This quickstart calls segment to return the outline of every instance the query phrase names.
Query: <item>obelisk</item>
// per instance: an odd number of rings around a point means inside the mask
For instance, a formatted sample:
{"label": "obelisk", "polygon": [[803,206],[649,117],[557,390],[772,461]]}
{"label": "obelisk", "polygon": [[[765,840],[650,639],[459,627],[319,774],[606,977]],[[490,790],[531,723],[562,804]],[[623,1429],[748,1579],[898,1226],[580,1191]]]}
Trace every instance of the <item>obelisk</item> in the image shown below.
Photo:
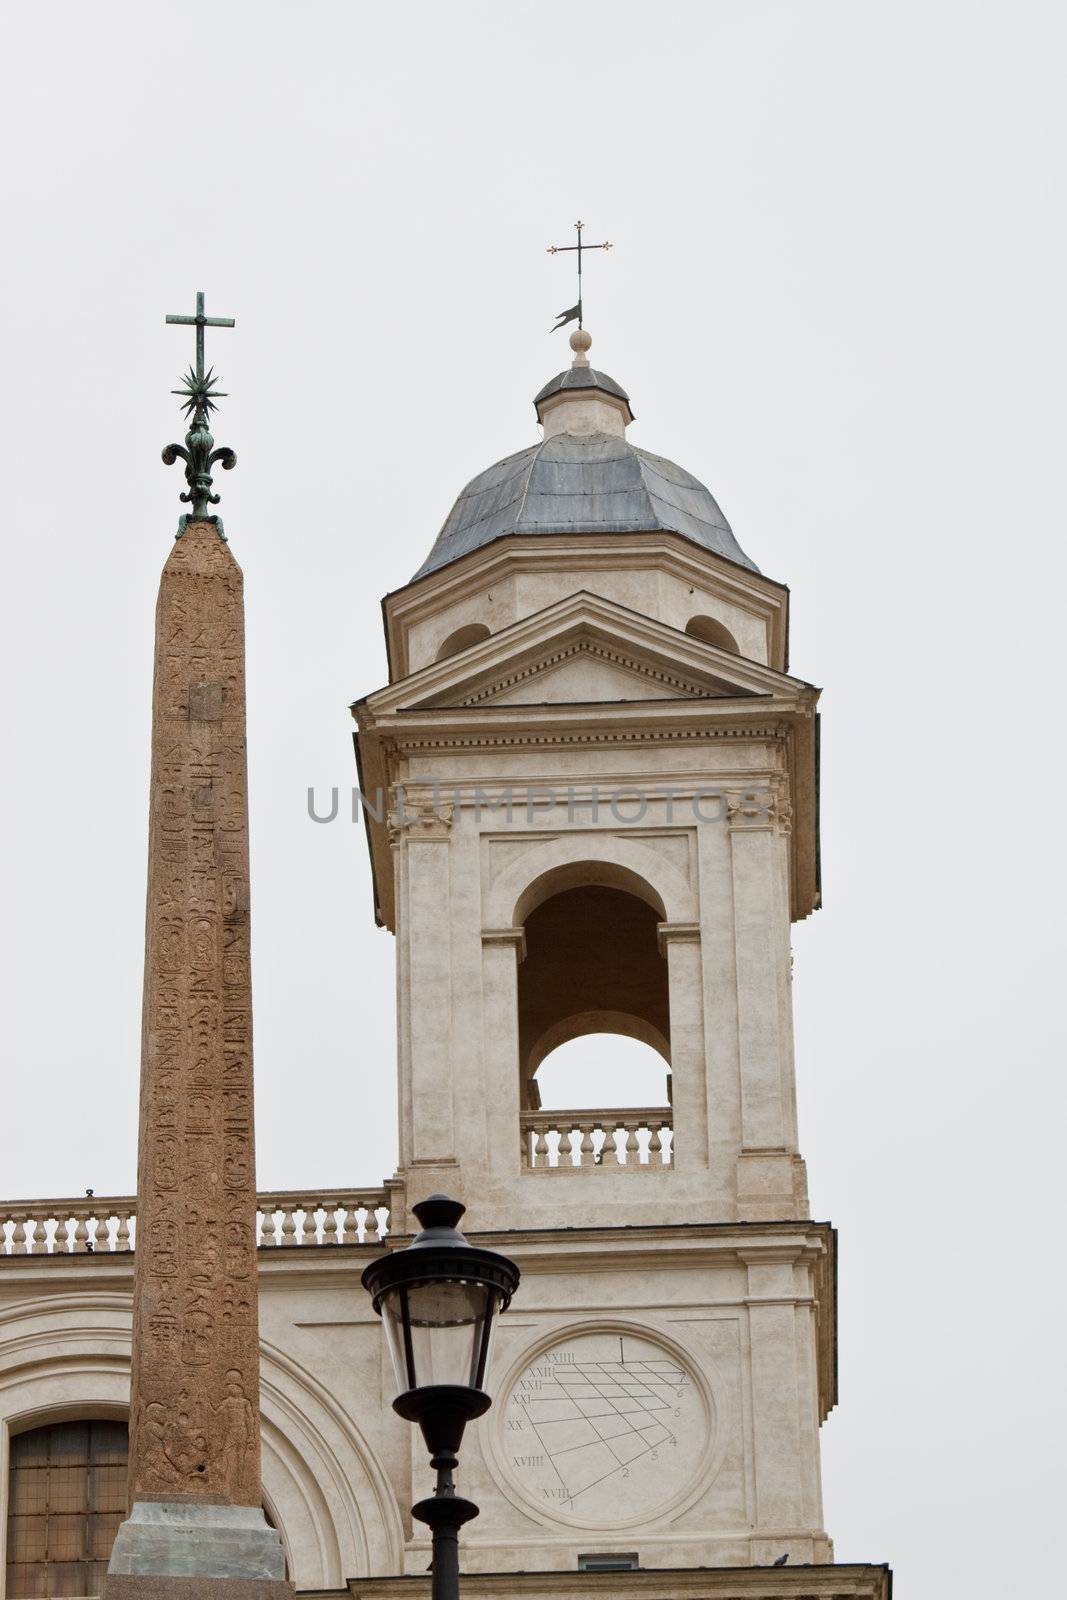
{"label": "obelisk", "polygon": [[130,1428],[129,1515],[117,1534],[105,1586],[105,1600],[141,1600],[149,1595],[258,1597],[289,1594],[280,1537],[263,1516],[261,1487],[243,589],[242,575],[210,507],[213,464],[234,465],[233,451],[216,449],[207,423],[218,392],[203,360],[203,329],[210,324],[198,294],[196,318],[180,318],[197,326],[197,364],[182,382],[189,427],[184,446],[168,445],[163,460],[185,459],[190,506],[162,573],[156,615]]}

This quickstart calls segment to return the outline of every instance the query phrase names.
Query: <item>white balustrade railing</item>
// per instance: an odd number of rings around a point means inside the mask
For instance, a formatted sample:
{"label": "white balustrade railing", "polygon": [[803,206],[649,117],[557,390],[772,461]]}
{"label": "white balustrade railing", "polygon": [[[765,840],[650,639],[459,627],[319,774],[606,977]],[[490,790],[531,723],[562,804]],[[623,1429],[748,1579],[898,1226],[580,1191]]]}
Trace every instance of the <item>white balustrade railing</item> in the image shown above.
{"label": "white balustrade railing", "polygon": [[525,1168],[566,1171],[581,1167],[599,1167],[611,1170],[659,1170],[673,1165],[673,1112],[669,1106],[615,1110],[525,1111],[520,1113],[522,1160]]}
{"label": "white balustrade railing", "polygon": [[[19,1255],[119,1254],[136,1248],[135,1197],[91,1197],[0,1203],[0,1257]],[[388,1233],[389,1195],[385,1188],[358,1190],[315,1190],[264,1192],[257,1197],[257,1242],[261,1248],[376,1243]]]}

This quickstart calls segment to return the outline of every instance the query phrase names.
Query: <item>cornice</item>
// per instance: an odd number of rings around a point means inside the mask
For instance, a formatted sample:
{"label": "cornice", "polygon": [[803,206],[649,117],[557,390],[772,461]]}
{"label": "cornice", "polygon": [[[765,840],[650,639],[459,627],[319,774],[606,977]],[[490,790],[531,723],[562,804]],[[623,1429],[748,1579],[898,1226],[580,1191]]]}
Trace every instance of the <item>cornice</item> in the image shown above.
{"label": "cornice", "polygon": [[[535,1600],[572,1600],[573,1596],[597,1600],[621,1600],[630,1595],[648,1600],[815,1600],[891,1600],[891,1573],[888,1565],[868,1563],[828,1563],[750,1567],[646,1568],[629,1571],[579,1572],[573,1570],[463,1573],[463,1592],[490,1600],[509,1600],[513,1596],[528,1596]],[[400,1600],[423,1600],[427,1581],[421,1573],[398,1576],[350,1579],[345,1594],[359,1600],[390,1596]],[[603,1533],[586,1540],[595,1549],[610,1548]],[[303,1591],[303,1600],[325,1600],[330,1591]],[[765,1538],[749,1529],[745,1538]],[[625,1537],[616,1541],[614,1548],[626,1547]],[[573,1543],[581,1544],[581,1537],[576,1530]]]}

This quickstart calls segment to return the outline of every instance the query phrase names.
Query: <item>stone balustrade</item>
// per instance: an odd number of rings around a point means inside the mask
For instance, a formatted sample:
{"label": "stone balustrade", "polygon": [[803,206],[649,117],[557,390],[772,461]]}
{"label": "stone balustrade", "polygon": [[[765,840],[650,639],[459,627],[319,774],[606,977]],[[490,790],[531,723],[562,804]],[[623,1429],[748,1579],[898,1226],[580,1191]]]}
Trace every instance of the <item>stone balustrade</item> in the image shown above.
{"label": "stone balustrade", "polygon": [[[131,1251],[136,1245],[136,1202],[134,1197],[93,1197],[0,1203],[0,1257],[18,1255],[116,1254]],[[388,1233],[389,1197],[386,1189],[269,1191],[257,1196],[257,1242],[261,1248],[377,1243]]]}
{"label": "stone balustrade", "polygon": [[658,1170],[673,1165],[673,1116],[671,1106],[615,1110],[525,1111],[519,1114],[523,1167],[567,1172],[582,1167],[600,1167],[610,1170]]}

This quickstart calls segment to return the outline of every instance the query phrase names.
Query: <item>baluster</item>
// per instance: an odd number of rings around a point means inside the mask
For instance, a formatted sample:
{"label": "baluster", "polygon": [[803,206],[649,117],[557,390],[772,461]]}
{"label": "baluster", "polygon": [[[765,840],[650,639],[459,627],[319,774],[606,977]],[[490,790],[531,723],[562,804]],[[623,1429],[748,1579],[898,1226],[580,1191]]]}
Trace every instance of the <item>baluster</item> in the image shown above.
{"label": "baluster", "polygon": [[593,1125],[580,1128],[579,1164],[583,1166],[592,1166],[595,1161],[594,1145],[592,1136]]}
{"label": "baluster", "polygon": [[[292,1209],[293,1222],[293,1234],[291,1242],[295,1245],[302,1246],[307,1242],[306,1233],[307,1233],[309,1212],[305,1202],[301,1202]],[[314,1224],[312,1215],[311,1229],[312,1233],[312,1242],[314,1242]],[[297,1214],[299,1210],[302,1216],[302,1220],[298,1220]]]}
{"label": "baluster", "polygon": [[630,1165],[636,1165],[640,1163],[640,1151],[637,1126],[635,1121],[624,1121],[625,1138],[624,1145],[625,1164]]}
{"label": "baluster", "polygon": [[[18,1224],[16,1216],[4,1216],[0,1213],[0,1255],[15,1253],[17,1228]],[[11,1245],[9,1251],[7,1229],[9,1223],[12,1224]]]}
{"label": "baluster", "polygon": [[282,1215],[280,1245],[289,1246],[295,1242],[296,1226],[293,1210],[286,1206],[282,1206]]}
{"label": "baluster", "polygon": [[129,1251],[132,1247],[130,1232],[130,1214],[121,1210],[118,1214],[118,1225],[115,1240],[115,1252],[122,1252]]}
{"label": "baluster", "polygon": [[324,1210],[323,1231],[322,1244],[338,1244],[342,1242],[341,1224],[339,1220],[339,1215],[343,1216],[343,1211],[341,1207],[325,1203]]}
{"label": "baluster", "polygon": [[650,1136],[648,1150],[649,1165],[663,1166],[664,1162],[664,1151],[661,1134],[663,1126],[663,1122],[651,1121],[649,1124]]}
{"label": "baluster", "polygon": [[277,1231],[277,1212],[273,1206],[264,1213],[264,1223],[263,1244],[268,1247],[277,1247],[279,1241]]}
{"label": "baluster", "polygon": [[380,1243],[382,1236],[382,1222],[377,1210],[369,1205],[367,1210],[366,1225],[366,1238],[368,1242]]}
{"label": "baluster", "polygon": [[[36,1236],[38,1224],[35,1218],[29,1213],[24,1213],[16,1219],[16,1230],[12,1240],[12,1250],[27,1255],[36,1254]],[[18,1229],[20,1224],[22,1228],[21,1243],[18,1238]]]}
{"label": "baluster", "polygon": [[549,1165],[549,1149],[546,1131],[543,1127],[538,1127],[533,1134],[533,1143],[532,1164],[535,1168]]}
{"label": "baluster", "polygon": [[[621,1166],[626,1164],[626,1126],[624,1117],[616,1117],[611,1136],[611,1149],[616,1164]],[[619,1137],[620,1133],[622,1136],[621,1147]],[[604,1149],[607,1150],[607,1142]]]}
{"label": "baluster", "polygon": [[76,1223],[74,1234],[73,1249],[74,1253],[88,1253],[89,1235],[86,1213],[79,1211],[72,1220]]}

